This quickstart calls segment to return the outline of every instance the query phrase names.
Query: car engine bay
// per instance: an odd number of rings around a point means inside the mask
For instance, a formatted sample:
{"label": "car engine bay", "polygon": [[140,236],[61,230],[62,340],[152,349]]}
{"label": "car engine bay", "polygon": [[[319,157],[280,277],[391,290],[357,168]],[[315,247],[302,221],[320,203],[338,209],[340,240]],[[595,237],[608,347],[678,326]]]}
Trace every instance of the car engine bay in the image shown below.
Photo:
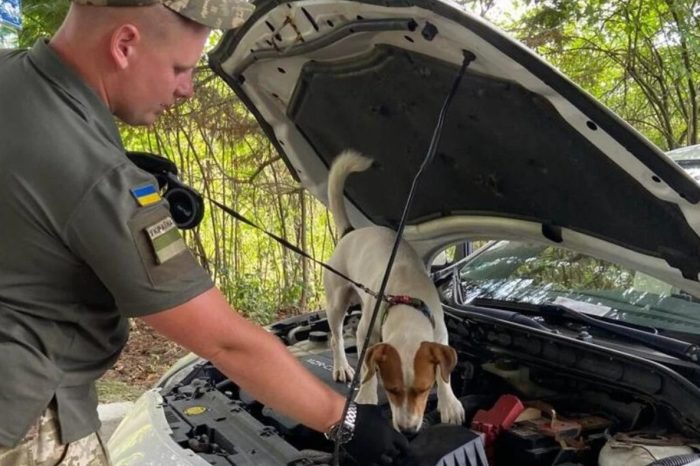
{"label": "car engine bay", "polygon": [[[700,389],[687,379],[698,378],[697,368],[669,368],[657,363],[564,336],[546,334],[539,329],[490,318],[466,308],[445,310],[451,346],[457,350],[460,362],[452,373],[452,387],[466,409],[465,426],[440,425],[435,393],[429,400],[421,430],[409,441],[417,466],[449,465],[532,466],[548,465],[629,466],[700,464]],[[330,465],[333,445],[319,434],[257,402],[207,362],[200,360],[183,379],[162,383],[163,409],[174,439],[182,447],[193,451],[211,465]],[[348,386],[332,381],[333,358],[327,346],[330,335],[323,311],[287,319],[269,327],[270,331],[280,337],[307,368],[341,394],[347,395]],[[354,366],[357,354],[353,338],[359,319],[359,310],[347,314],[344,328],[348,357]],[[391,412],[380,388],[379,402],[388,418]],[[341,464],[355,465],[348,457]]]}

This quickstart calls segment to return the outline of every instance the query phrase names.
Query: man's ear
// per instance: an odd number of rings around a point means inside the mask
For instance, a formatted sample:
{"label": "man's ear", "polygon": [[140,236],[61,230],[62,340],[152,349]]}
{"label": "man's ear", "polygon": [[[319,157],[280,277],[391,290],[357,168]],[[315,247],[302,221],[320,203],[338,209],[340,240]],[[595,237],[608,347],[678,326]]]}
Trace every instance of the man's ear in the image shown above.
{"label": "man's ear", "polygon": [[112,59],[119,69],[124,69],[128,67],[130,61],[136,52],[136,46],[141,40],[141,33],[135,25],[131,24],[124,24],[115,29],[110,39],[110,52]]}

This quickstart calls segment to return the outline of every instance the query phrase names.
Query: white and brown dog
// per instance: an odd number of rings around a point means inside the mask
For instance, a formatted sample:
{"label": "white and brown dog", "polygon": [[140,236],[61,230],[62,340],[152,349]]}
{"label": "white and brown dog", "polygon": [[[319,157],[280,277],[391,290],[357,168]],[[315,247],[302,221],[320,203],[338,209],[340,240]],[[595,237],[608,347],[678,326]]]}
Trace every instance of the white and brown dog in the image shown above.
{"label": "white and brown dog", "polygon": [[[328,318],[332,335],[331,344],[334,361],[333,373],[336,381],[347,382],[353,378],[354,371],[347,361],[342,330],[344,315],[349,305],[361,302],[362,314],[357,331],[358,355],[368,332],[372,333],[362,372],[362,383],[355,400],[359,403],[377,404],[377,373],[381,380],[391,406],[394,427],[401,432],[414,433],[420,429],[429,393],[437,380],[438,408],[443,423],[460,424],[464,422],[464,408],[454,394],[450,385],[450,374],[457,362],[456,351],[448,346],[448,336],[438,293],[421,260],[409,244],[402,240],[397,253],[385,294],[396,297],[391,304],[384,304],[372,330],[368,328],[375,302],[374,298],[335,274],[326,272],[324,276]],[[328,185],[329,204],[338,231],[344,233],[328,263],[346,276],[376,291],[379,289],[397,233],[389,228],[374,226],[353,230],[347,216],[343,195],[345,180],[350,173],[363,171],[370,167],[372,160],[352,151],[346,151],[337,157],[330,170]]]}

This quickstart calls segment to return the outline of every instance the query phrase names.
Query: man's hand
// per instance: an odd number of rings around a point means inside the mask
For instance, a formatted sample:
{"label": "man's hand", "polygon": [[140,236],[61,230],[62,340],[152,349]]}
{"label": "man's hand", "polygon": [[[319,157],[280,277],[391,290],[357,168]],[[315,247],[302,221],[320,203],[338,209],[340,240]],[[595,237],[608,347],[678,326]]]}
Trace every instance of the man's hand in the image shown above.
{"label": "man's hand", "polygon": [[357,464],[365,466],[380,465],[397,465],[405,458],[408,452],[408,443],[404,436],[395,430],[381,414],[380,408],[374,405],[357,404],[357,418],[353,434],[349,442],[341,446],[346,452]]}

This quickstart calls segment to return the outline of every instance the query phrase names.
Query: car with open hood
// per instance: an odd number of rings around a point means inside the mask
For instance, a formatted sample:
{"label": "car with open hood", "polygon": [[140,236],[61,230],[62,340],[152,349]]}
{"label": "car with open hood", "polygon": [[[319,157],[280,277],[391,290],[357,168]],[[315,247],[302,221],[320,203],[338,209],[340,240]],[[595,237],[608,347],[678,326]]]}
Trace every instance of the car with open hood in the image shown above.
{"label": "car with open hood", "polygon": [[[698,165],[672,160],[630,126],[532,52],[483,20],[441,0],[260,1],[244,25],[226,34],[210,56],[210,65],[253,113],[294,177],[316,197],[325,203],[328,170],[337,154],[352,148],[374,159],[373,168],[348,178],[345,193],[353,226],[381,225],[397,229],[413,179],[430,151],[434,154],[418,180],[404,235],[428,266],[440,251],[468,240],[499,239],[465,261],[433,274],[442,291],[450,341],[460,357],[451,382],[468,415],[464,430],[448,431],[438,423],[434,397],[430,401],[422,430],[410,443],[419,464],[564,465],[646,465],[666,457],[666,464],[700,463],[700,333],[700,186],[687,171]],[[139,464],[294,465],[331,464],[332,446],[322,436],[264,406],[204,360],[190,355],[170,370],[154,389],[144,394],[110,439],[109,446],[115,465]],[[323,311],[285,319],[269,327],[312,372],[345,395],[349,387],[332,381],[332,357],[328,349],[328,326]],[[544,283],[542,269],[581,275],[579,281]],[[359,321],[357,311],[348,311],[344,331],[351,337]],[[541,263],[527,263],[553,248],[564,253],[546,253]],[[354,340],[346,338],[349,356],[353,354]],[[534,288],[537,299],[525,295]]]}

